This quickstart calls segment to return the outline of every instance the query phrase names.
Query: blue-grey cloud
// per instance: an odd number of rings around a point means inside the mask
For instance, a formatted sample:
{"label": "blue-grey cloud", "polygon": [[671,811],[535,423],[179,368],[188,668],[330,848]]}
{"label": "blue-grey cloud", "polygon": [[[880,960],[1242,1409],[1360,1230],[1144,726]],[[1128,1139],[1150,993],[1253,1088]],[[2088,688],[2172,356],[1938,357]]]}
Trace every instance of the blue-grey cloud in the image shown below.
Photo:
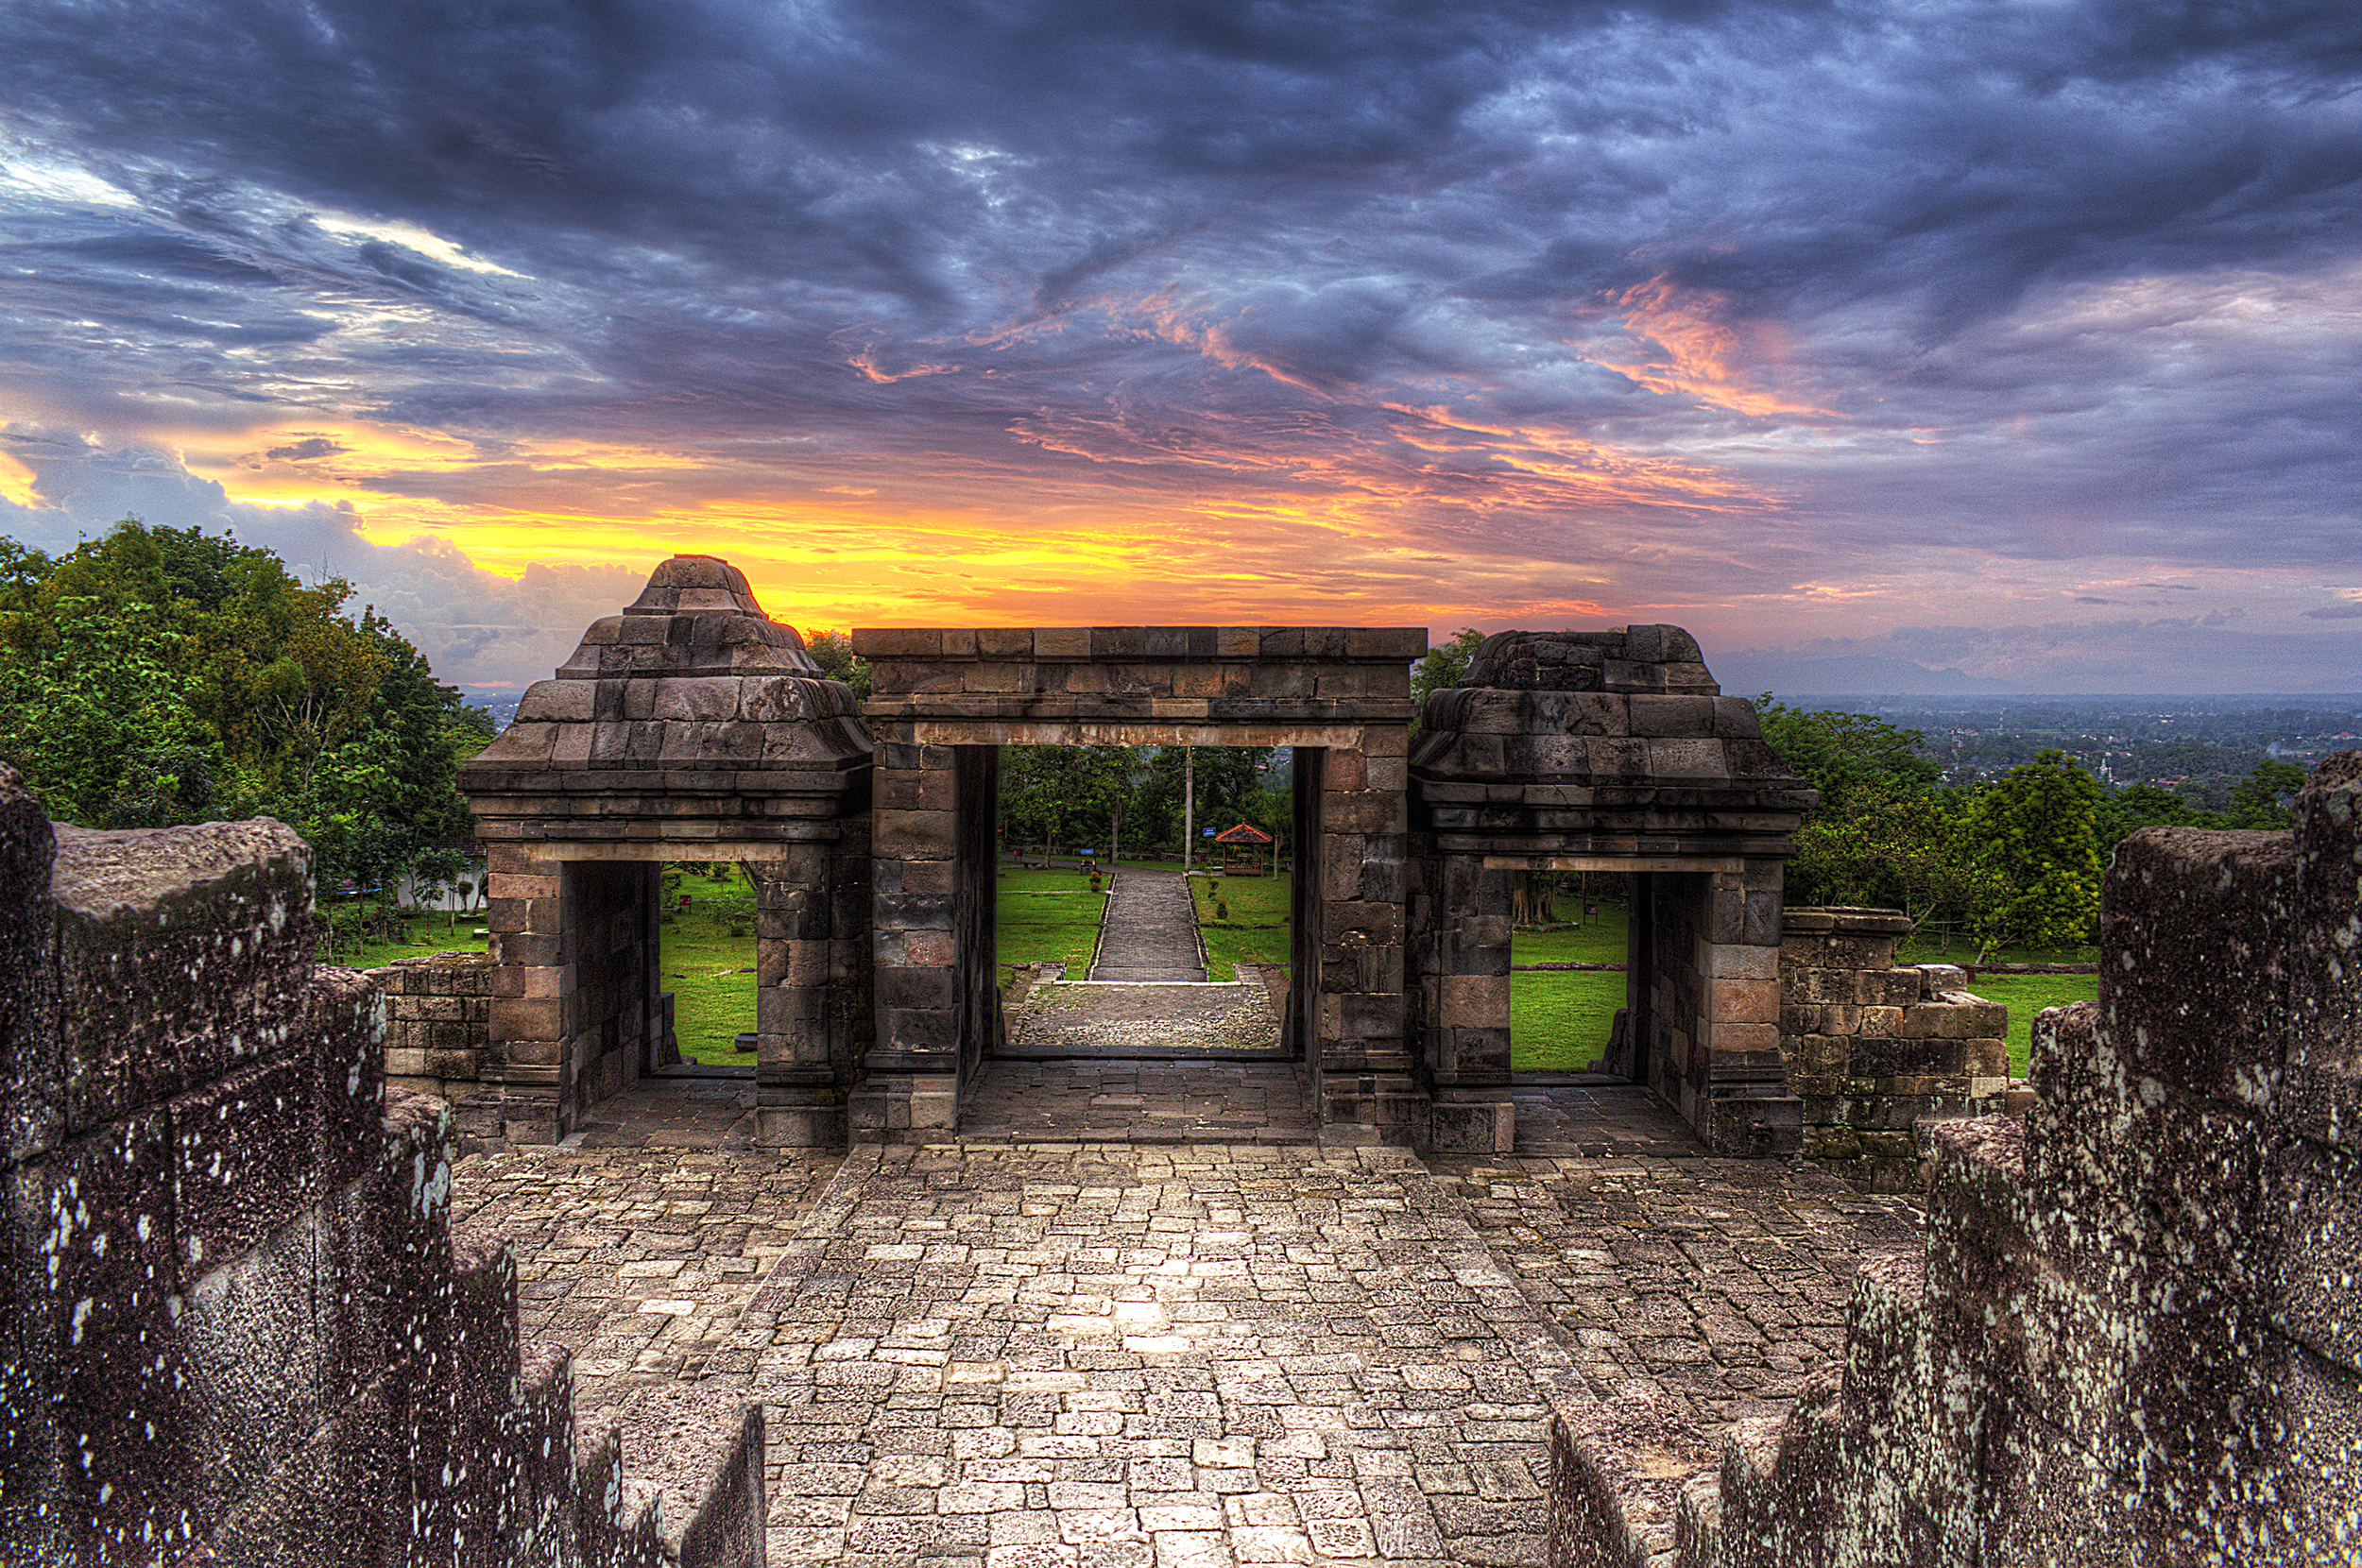
{"label": "blue-grey cloud", "polygon": [[[1635,600],[1771,594],[1905,554],[1968,553],[2045,571],[2103,557],[2149,575],[2224,566],[2316,572],[2355,564],[2362,477],[2350,410],[2362,343],[2345,301],[2362,270],[2362,11],[2324,0],[2217,6],[2097,0],[2003,9],[1970,0],[1706,0],[1094,4],[883,0],[373,3],[369,0],[25,0],[0,12],[0,159],[31,172],[0,195],[0,405],[130,452],[184,433],[369,421],[471,443],[481,462],[389,471],[322,435],[254,444],[266,461],[340,464],[375,493],[472,503],[523,483],[519,451],[557,437],[688,454],[713,486],[802,493],[888,482],[950,498],[1204,490],[1277,506],[1343,494],[1381,497],[1409,549],[1580,566],[1599,593]],[[177,481],[135,464],[72,483],[154,507]],[[2107,607],[2137,598],[2123,582],[2068,596]]]}

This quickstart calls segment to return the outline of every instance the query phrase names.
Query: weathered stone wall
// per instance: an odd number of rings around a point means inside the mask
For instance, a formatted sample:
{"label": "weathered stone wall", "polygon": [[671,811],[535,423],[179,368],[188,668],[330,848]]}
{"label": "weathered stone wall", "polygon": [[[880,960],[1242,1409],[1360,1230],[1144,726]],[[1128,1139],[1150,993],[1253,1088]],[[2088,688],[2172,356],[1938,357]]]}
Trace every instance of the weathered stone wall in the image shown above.
{"label": "weathered stone wall", "polygon": [[451,1101],[454,1119],[463,1132],[492,1139],[501,1136],[497,1098],[477,1100],[489,1049],[489,1021],[496,969],[487,953],[447,951],[395,961],[393,964],[364,972],[385,1000],[385,1074],[387,1086]]}
{"label": "weathered stone wall", "polygon": [[1908,917],[1891,910],[1805,907],[1787,911],[1780,954],[1781,1043],[1790,1086],[1803,1099],[1803,1153],[1870,1191],[1918,1191],[1926,1178],[1913,1130],[1926,1120],[2023,1111],[2028,1095],[2010,1096],[2007,1009],[1969,992],[1965,971],[1948,964],[1898,964],[1895,954],[1911,929]]}
{"label": "weathered stone wall", "polygon": [[0,769],[0,1083],[6,1110],[0,1211],[0,1565],[77,1568],[124,1564],[741,1564],[761,1562],[760,1415],[736,1404],[632,1407],[622,1423],[676,1430],[661,1491],[625,1481],[612,1421],[576,1428],[564,1350],[518,1344],[514,1268],[495,1240],[449,1229],[450,1118],[435,1100],[382,1092],[385,1005],[360,975],[310,963],[316,934],[309,847],[271,821],[105,834],[49,825],[11,774]]}
{"label": "weathered stone wall", "polygon": [[1787,1416],[1739,1423],[1718,1447],[1663,1401],[1642,1393],[1561,1411],[1553,1426],[1551,1564],[1788,1568],[1840,1563],[2036,1565],[2069,1563],[2349,1565],[2362,1558],[2362,752],[2327,761],[2299,795],[2293,834],[2147,828],[2120,845],[2105,884],[2100,997],[2037,1019],[2028,1114],[1935,1123],[1926,1245],[1869,1259],[1856,1287],[1845,1350]]}

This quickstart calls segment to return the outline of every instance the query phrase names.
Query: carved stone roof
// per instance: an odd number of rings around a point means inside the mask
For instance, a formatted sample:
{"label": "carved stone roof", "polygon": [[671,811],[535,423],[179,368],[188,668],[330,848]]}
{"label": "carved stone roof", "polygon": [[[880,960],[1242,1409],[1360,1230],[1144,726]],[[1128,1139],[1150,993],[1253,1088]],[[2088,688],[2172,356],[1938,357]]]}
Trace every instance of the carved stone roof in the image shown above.
{"label": "carved stone roof", "polygon": [[1471,659],[1467,686],[1429,693],[1410,760],[1417,821],[1467,849],[1504,854],[1786,854],[1789,835],[1817,797],[1766,745],[1751,703],[1720,695],[1693,639],[1680,627],[1654,625],[1573,633],[1504,632],[1486,639]]}
{"label": "carved stone roof", "polygon": [[765,617],[743,573],[716,557],[682,554],[661,564],[633,605],[590,625],[574,656],[549,679],[529,688],[509,728],[460,771],[459,787],[484,811],[490,797],[602,794],[641,799],[680,793],[745,796],[842,792],[848,774],[867,767],[872,744],[848,688],[823,676],[795,630]]}

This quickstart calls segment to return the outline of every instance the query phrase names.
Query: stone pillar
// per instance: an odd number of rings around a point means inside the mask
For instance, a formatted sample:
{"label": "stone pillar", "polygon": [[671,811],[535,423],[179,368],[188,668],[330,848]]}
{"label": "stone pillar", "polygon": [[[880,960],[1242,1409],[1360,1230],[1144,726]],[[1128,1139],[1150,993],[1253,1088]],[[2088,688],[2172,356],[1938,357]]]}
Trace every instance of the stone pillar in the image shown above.
{"label": "stone pillar", "polygon": [[846,1130],[843,1088],[850,1067],[830,1028],[828,989],[832,966],[833,902],[828,882],[831,845],[816,842],[793,844],[783,856],[753,864],[757,895],[757,1015],[758,1142],[772,1147],[830,1146],[843,1141]]}
{"label": "stone pillar", "polygon": [[1783,861],[1769,857],[1749,857],[1737,872],[1714,872],[1703,879],[1705,906],[1695,936],[1694,975],[1699,988],[1697,1058],[1703,1062],[1703,1117],[1693,1118],[1703,1139],[1720,1153],[1738,1154],[1792,1153],[1798,1143],[1802,1106],[1789,1089],[1779,1036],[1781,997],[1779,972]]}
{"label": "stone pillar", "polygon": [[1386,1140],[1425,1146],[1429,1138],[1429,1095],[1415,1076],[1404,1009],[1407,806],[1405,793],[1407,737],[1403,729],[1372,727],[1362,730],[1360,747],[1328,747],[1322,766],[1317,805],[1321,873],[1321,971],[1314,1035],[1320,1049],[1322,1121],[1363,1125]]}
{"label": "stone pillar", "polygon": [[565,1015],[573,986],[566,938],[563,864],[535,857],[525,844],[494,843],[487,844],[487,917],[492,960],[499,967],[493,982],[489,1039],[482,1075],[488,1087],[498,1084],[500,1135],[513,1143],[552,1143],[564,1134],[561,1075],[566,1032]]}
{"label": "stone pillar", "polygon": [[874,755],[872,929],[875,983],[876,1035],[852,1100],[851,1126],[858,1135],[876,1137],[955,1127],[960,1091],[961,1014],[956,937],[958,796],[954,747],[918,744],[908,722],[880,724]]}
{"label": "stone pillar", "polygon": [[1434,884],[1424,911],[1420,985],[1426,1026],[1422,1031],[1426,1071],[1432,1087],[1431,1147],[1440,1152],[1507,1152],[1514,1147],[1515,1107],[1510,1096],[1512,1038],[1510,1008],[1513,871],[1486,868],[1478,855],[1447,854],[1432,859],[1427,870]]}

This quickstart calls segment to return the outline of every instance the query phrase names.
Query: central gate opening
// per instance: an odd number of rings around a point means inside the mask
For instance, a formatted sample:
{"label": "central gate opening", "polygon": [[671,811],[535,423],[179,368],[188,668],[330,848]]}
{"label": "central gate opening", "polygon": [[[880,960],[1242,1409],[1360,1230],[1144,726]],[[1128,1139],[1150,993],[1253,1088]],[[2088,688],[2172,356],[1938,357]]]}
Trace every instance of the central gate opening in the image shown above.
{"label": "central gate opening", "polygon": [[1295,875],[1280,849],[1293,850],[1292,758],[1277,747],[1008,747],[1001,755],[998,809],[1001,847],[995,875],[996,958],[1003,1008],[996,1055],[1015,1060],[1280,1061],[1302,1056],[1285,1041]]}
{"label": "central gate opening", "polygon": [[1375,1134],[1419,1141],[1424,1099],[1404,1027],[1405,797],[1410,663],[1426,650],[1420,628],[1101,627],[1097,628],[856,630],[853,646],[872,666],[872,694],[864,711],[876,737],[874,877],[877,1034],[850,1108],[855,1127],[879,1133],[959,1126],[964,1100],[1006,1034],[995,931],[1004,746],[1288,747],[1292,788],[1288,825],[1287,977],[1277,1009],[1276,1050],[1302,1061],[1319,1120],[1368,1123]]}

